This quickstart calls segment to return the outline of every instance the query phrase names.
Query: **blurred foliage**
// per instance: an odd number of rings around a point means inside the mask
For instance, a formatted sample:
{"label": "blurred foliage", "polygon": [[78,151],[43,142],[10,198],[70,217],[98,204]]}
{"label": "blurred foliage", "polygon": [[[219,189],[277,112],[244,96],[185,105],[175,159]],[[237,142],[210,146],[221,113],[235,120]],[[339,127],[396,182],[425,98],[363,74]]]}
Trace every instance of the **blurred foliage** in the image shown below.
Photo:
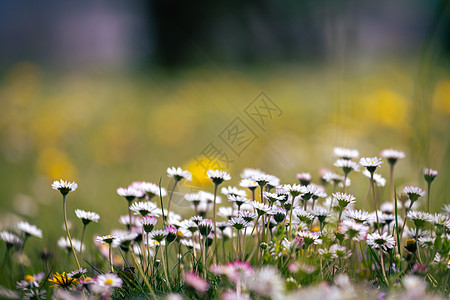
{"label": "blurred foliage", "polygon": [[[405,63],[388,61],[381,64],[346,70],[344,77],[338,65],[278,65],[270,67],[255,66],[243,69],[232,69],[212,65],[168,73],[161,71],[127,73],[122,71],[71,71],[63,74],[42,69],[38,65],[26,62],[18,64],[3,74],[0,86],[0,166],[2,173],[0,184],[1,228],[9,227],[19,218],[29,219],[40,227],[54,240],[63,233],[60,196],[49,186],[54,179],[75,180],[80,188],[68,198],[69,218],[76,222],[73,210],[78,208],[100,212],[101,221],[91,229],[106,234],[117,222],[119,215],[126,213],[126,202],[115,193],[116,188],[140,179],[158,183],[161,177],[164,188],[169,185],[165,171],[168,166],[181,166],[189,169],[198,180],[194,183],[212,192],[212,186],[206,179],[206,171],[196,164],[195,158],[212,140],[230,152],[217,137],[234,118],[241,117],[259,136],[239,157],[235,155],[229,169],[233,178],[231,184],[238,184],[240,171],[246,167],[259,168],[279,176],[283,182],[295,182],[295,174],[302,171],[311,172],[316,181],[321,167],[333,168],[332,147],[337,146],[358,148],[362,156],[378,155],[381,150],[392,147],[406,152],[407,158],[398,163],[396,185],[412,184],[425,187],[421,174],[424,167],[432,167],[440,172],[433,189],[434,209],[449,201],[450,190],[447,184],[450,153],[450,73],[444,64],[437,70],[428,106],[417,105],[415,66]],[[266,131],[262,131],[245,116],[244,109],[263,90],[283,111],[282,117],[272,119]],[[367,188],[366,177],[355,175],[350,190],[362,198]],[[416,125],[427,119],[426,136],[416,134]],[[389,169],[385,164],[380,172],[387,178]],[[426,151],[416,149],[422,143],[427,143]],[[180,186],[180,192],[189,192],[189,186]],[[178,208],[181,213],[185,206],[180,202]],[[388,188],[380,193],[387,198]]]}

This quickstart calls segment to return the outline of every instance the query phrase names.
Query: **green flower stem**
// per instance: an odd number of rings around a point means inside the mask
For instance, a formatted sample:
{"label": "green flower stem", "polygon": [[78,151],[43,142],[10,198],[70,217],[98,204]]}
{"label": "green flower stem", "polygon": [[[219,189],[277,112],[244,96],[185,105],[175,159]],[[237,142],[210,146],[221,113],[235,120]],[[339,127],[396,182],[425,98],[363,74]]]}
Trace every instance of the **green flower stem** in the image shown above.
{"label": "green flower stem", "polygon": [[383,252],[381,251],[384,251],[380,249],[380,256],[381,266],[383,277],[383,278],[385,281],[387,286],[389,286],[389,282],[386,275],[384,263]]}
{"label": "green flower stem", "polygon": [[392,201],[396,200],[394,198],[394,164],[390,164],[390,201],[394,202]]}
{"label": "green flower stem", "polygon": [[346,183],[348,175],[348,174],[344,172],[343,188],[343,193],[346,193]]}
{"label": "green flower stem", "polygon": [[139,272],[143,278],[144,281],[152,296],[154,300],[158,299],[157,298],[153,290],[140,265],[137,261],[136,257],[134,253],[133,248],[132,250],[130,246],[130,250],[134,263],[138,269]]}
{"label": "green flower stem", "polygon": [[373,172],[371,172],[371,177],[370,182],[371,180],[371,185],[373,197],[374,208],[376,217],[377,225],[379,234],[381,234],[381,229],[378,216],[377,207],[376,199],[375,194],[375,189],[374,185]]}
{"label": "green flower stem", "polygon": [[80,253],[82,251],[83,243],[83,242],[85,231],[87,224],[83,224],[83,228],[80,242],[80,251],[79,249]]}
{"label": "green flower stem", "polygon": [[[167,249],[168,245],[166,244],[164,247],[164,251],[162,251],[161,250],[162,260],[163,268],[166,281],[167,287],[168,287],[170,291],[172,291],[171,289],[170,282],[168,277],[167,268],[168,256],[167,258]],[[165,252],[166,255],[164,255],[164,252]]]}
{"label": "green flower stem", "polygon": [[172,202],[173,194],[178,182],[176,179],[175,182],[172,188],[170,195],[168,204],[167,209],[167,214],[169,217],[171,202]]}
{"label": "green flower stem", "polygon": [[292,201],[293,202],[291,206],[289,218],[289,233],[288,238],[290,241],[291,237],[291,230],[292,220],[292,216],[294,205],[293,207],[294,202],[294,198]]}
{"label": "green flower stem", "polygon": [[[214,259],[214,263],[217,263],[217,234],[216,215],[216,200],[217,196],[218,184],[215,184],[214,191],[214,195],[213,210],[213,214],[214,232],[214,253],[213,257]],[[205,237],[205,240],[207,240],[207,237]]]}
{"label": "green flower stem", "polygon": [[81,267],[78,260],[72,241],[70,233],[68,226],[67,220],[66,205],[66,195],[63,195],[63,209],[65,226],[67,234],[71,247],[73,253],[78,269],[82,268]]}
{"label": "green flower stem", "polygon": [[427,198],[427,212],[430,213],[430,196],[431,186],[431,182],[428,182],[427,185],[428,185]]}
{"label": "green flower stem", "polygon": [[108,244],[109,252],[110,268],[112,273],[114,272],[113,263],[112,248],[112,244],[110,243]]}

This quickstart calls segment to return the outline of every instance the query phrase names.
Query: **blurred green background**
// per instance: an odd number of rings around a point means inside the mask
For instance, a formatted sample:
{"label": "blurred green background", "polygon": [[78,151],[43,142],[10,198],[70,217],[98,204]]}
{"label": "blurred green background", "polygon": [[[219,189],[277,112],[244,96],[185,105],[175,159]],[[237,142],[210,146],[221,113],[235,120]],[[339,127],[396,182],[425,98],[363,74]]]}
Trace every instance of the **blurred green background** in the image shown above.
{"label": "blurred green background", "polygon": [[[322,167],[334,168],[333,146],[357,148],[363,156],[376,156],[381,150],[391,147],[405,152],[407,158],[398,162],[396,184],[399,189],[406,184],[425,186],[421,173],[424,167],[436,168],[440,173],[433,185],[432,207],[435,211],[450,200],[449,176],[450,156],[450,117],[449,9],[446,1],[341,1],[233,2],[219,5],[173,1],[86,1],[69,3],[23,1],[19,3],[1,2],[0,8],[0,226],[4,230],[23,218],[44,229],[44,240],[35,242],[54,249],[56,237],[63,236],[62,202],[59,194],[50,188],[52,181],[60,178],[77,182],[80,188],[68,197],[69,218],[80,228],[73,211],[77,208],[99,212],[101,222],[88,228],[88,233],[107,234],[113,228],[119,227],[118,217],[126,212],[126,203],[114,190],[137,180],[160,182],[166,188],[171,184],[166,175],[167,166],[181,166],[193,172],[196,178],[206,178],[206,170],[198,166],[195,159],[211,141],[228,154],[232,162],[226,167],[233,177],[230,185],[238,185],[240,171],[246,167],[258,168],[279,176],[283,183],[294,182],[297,172],[311,172],[316,183]],[[240,155],[234,154],[220,138],[220,134],[236,117],[240,117],[258,136]],[[271,119],[263,131],[243,111],[263,91],[282,110],[282,114]],[[367,191],[367,177],[352,173],[349,191],[362,199]],[[182,201],[176,201],[175,209],[188,216],[191,212]],[[211,192],[213,186],[207,181],[201,180],[195,184]],[[192,186],[184,185],[178,190],[180,194],[191,191]],[[380,171],[388,179],[388,165],[384,164]],[[388,197],[388,186],[379,194],[384,198]]]}

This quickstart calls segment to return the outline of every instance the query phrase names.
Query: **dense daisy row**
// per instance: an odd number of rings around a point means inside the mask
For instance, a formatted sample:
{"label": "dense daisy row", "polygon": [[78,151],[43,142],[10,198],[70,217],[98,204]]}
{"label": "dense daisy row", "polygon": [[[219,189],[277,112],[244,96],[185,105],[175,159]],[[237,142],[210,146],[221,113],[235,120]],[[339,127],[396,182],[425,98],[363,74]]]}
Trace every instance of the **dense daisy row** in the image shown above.
{"label": "dense daisy row", "polygon": [[[192,181],[191,173],[180,168],[168,168],[167,173],[173,183],[169,191],[153,183],[140,181],[117,189],[117,194],[126,200],[128,214],[121,216],[119,222],[126,227],[95,238],[96,245],[108,263],[107,273],[98,273],[102,263],[89,263],[90,272],[81,265],[77,255],[83,255],[83,241],[86,228],[91,222],[99,222],[100,216],[96,213],[77,209],[75,213],[83,227],[80,241],[71,237],[66,214],[66,197],[77,189],[77,184],[60,180],[53,183],[52,188],[61,192],[63,202],[66,237],[59,238],[58,245],[74,257],[78,269],[71,272],[55,273],[47,280],[72,296],[95,297],[126,296],[137,290],[155,299],[165,293],[176,297],[175,291],[187,297],[212,296],[227,299],[263,297],[279,298],[297,294],[289,291],[306,284],[325,282],[348,281],[350,276],[370,283],[373,287],[390,288],[403,282],[404,288],[413,281],[422,288],[426,283],[433,290],[447,293],[450,268],[450,205],[445,205],[441,213],[432,214],[429,210],[431,184],[439,173],[431,169],[424,169],[424,179],[427,184],[427,192],[418,186],[404,186],[402,194],[394,195],[394,166],[406,156],[403,152],[391,149],[383,150],[378,157],[363,157],[356,163],[359,153],[356,149],[334,148],[337,159],[333,165],[341,171],[322,170],[319,182],[313,184],[311,173],[297,173],[298,183],[282,184],[278,177],[255,169],[246,169],[242,172],[239,187],[222,185],[232,177],[224,170],[208,170],[205,175],[211,180],[213,193],[201,190],[183,195],[184,199],[191,204],[193,216],[186,218],[170,210],[174,192],[180,181]],[[32,236],[42,238],[42,230],[26,222],[19,222],[16,232],[5,231],[0,233],[8,251],[24,251],[26,240]],[[45,292],[40,287],[44,277],[42,272],[25,278],[16,284],[23,296],[45,297]],[[370,189],[364,200],[348,192],[351,175],[361,170],[368,179]],[[382,165],[384,157],[390,168],[390,199],[382,204],[376,197],[376,186],[386,186],[386,181],[377,171]],[[374,211],[356,209],[356,205],[365,207],[371,206]],[[267,265],[257,270],[251,266]],[[426,195],[426,201],[418,201]],[[92,279],[88,274],[97,274]]]}

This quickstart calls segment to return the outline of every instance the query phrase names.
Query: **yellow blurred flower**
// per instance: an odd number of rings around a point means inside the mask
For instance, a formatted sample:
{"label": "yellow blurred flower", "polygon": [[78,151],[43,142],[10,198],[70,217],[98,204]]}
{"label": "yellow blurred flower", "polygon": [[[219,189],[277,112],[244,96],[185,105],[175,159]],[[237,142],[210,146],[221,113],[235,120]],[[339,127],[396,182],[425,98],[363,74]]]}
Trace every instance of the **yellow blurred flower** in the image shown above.
{"label": "yellow blurred flower", "polygon": [[408,104],[407,100],[397,93],[391,90],[385,89],[380,89],[367,96],[362,102],[362,120],[370,120],[375,125],[382,125],[398,129],[402,129],[407,126],[406,119],[408,108]]}
{"label": "yellow blurred flower", "polygon": [[442,81],[437,84],[434,95],[434,99],[436,108],[440,111],[450,114],[450,81],[448,80],[446,81]]}
{"label": "yellow blurred flower", "polygon": [[70,158],[66,153],[59,149],[54,147],[49,147],[45,148],[39,152],[36,164],[39,172],[48,177],[53,179],[64,178],[76,178],[77,171]]}

